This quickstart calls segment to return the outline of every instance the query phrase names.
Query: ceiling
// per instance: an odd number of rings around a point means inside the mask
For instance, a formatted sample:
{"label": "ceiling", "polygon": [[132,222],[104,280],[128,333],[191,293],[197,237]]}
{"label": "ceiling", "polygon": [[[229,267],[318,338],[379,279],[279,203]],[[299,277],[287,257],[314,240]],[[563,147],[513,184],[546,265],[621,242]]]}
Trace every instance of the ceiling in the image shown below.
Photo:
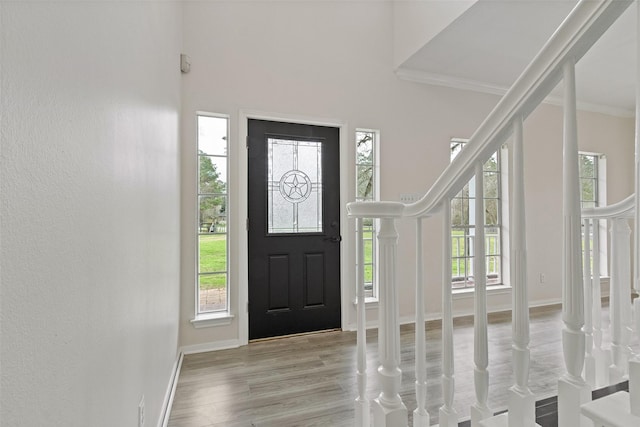
{"label": "ceiling", "polygon": [[[575,0],[479,0],[451,24],[403,63],[398,72],[400,76],[423,76],[417,80],[494,93],[500,93],[508,89],[576,4]],[[576,80],[579,105],[583,108],[626,116],[633,116],[635,111],[636,31],[636,7],[634,2],[582,59],[576,66]],[[561,98],[561,86],[552,91],[550,98]]]}

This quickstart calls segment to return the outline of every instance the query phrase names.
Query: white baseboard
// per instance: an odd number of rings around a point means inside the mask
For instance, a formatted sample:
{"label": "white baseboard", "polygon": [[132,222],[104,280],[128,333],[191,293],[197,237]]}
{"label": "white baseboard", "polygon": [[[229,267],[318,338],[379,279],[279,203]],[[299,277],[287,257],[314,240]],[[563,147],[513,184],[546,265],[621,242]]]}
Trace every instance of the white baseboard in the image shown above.
{"label": "white baseboard", "polygon": [[213,351],[235,348],[240,346],[240,339],[234,339],[228,340],[215,342],[211,342],[193,345],[185,346],[181,347],[180,351],[185,355]]}
{"label": "white baseboard", "polygon": [[173,402],[184,355],[182,352],[179,352],[171,373],[161,412],[158,422],[158,427],[167,427]]}
{"label": "white baseboard", "polygon": [[[538,300],[530,303],[529,307],[532,308],[542,307],[562,304],[562,300],[559,298],[554,298],[552,299]],[[510,303],[499,305],[494,305],[489,309],[488,313],[496,313],[504,311],[510,311],[512,308]],[[472,316],[474,313],[472,307],[464,310],[454,310],[453,315],[454,318],[468,316]],[[415,323],[415,316],[413,315],[399,317],[399,323],[402,325]],[[425,321],[441,320],[442,316],[440,312],[434,313],[425,313]],[[378,318],[367,320],[366,329],[378,329]],[[357,325],[352,323],[347,326],[346,331],[353,331],[357,330]],[[609,296],[608,289],[603,289],[601,293],[602,297],[604,298]]]}

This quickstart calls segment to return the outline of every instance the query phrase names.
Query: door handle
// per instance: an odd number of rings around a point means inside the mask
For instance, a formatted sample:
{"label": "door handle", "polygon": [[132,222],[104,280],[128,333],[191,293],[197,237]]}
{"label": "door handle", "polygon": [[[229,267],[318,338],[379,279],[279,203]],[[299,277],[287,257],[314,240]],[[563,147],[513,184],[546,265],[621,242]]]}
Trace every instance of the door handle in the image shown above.
{"label": "door handle", "polygon": [[332,242],[333,243],[338,243],[342,241],[342,236],[338,235],[340,236],[335,236],[327,237],[323,238],[323,240]]}

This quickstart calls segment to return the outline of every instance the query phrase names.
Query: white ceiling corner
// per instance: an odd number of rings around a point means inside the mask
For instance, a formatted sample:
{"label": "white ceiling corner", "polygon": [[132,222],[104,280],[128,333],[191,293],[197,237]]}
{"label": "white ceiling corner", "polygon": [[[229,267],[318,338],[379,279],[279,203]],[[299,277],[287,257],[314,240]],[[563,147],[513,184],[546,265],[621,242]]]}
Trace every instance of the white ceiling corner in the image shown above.
{"label": "white ceiling corner", "polygon": [[[577,2],[573,0],[480,0],[404,62],[397,71],[398,77],[411,81],[502,95],[530,62]],[[635,112],[636,40],[636,8],[635,3],[622,15],[576,66],[576,80],[579,106],[584,109],[622,116],[633,116]],[[546,101],[555,104],[561,99],[560,84]]]}

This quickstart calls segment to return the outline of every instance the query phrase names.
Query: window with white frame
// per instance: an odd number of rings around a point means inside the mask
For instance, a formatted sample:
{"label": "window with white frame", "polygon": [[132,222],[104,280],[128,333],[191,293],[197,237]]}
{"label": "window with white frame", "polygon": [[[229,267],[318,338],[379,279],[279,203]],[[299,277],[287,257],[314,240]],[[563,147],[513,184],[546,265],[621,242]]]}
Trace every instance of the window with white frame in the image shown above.
{"label": "window with white frame", "polygon": [[600,155],[589,153],[579,153],[579,168],[580,190],[580,200],[582,208],[590,208],[599,206],[598,193],[599,186],[598,179],[598,165]]}
{"label": "window with white frame", "polygon": [[[379,132],[374,130],[357,129],[355,134],[356,150],[356,201],[370,201],[377,200],[379,196],[378,189],[379,176],[377,163],[379,138]],[[371,218],[364,218],[363,223],[364,257],[364,267],[365,297],[370,298],[377,298],[377,258],[376,221]]]}
{"label": "window with white frame", "polygon": [[198,218],[197,223],[197,252],[196,315],[228,311],[228,201],[228,133],[229,121],[228,117],[201,113],[197,115],[197,160],[198,164],[197,203]]}
{"label": "window with white frame", "polygon": [[[451,212],[452,288],[457,289],[473,288],[475,283],[473,272],[475,231],[478,225],[475,220],[475,204],[482,193],[485,210],[484,230],[485,234],[485,262],[488,286],[502,284],[502,205],[501,198],[502,176],[500,149],[484,164],[484,188],[481,192],[476,188],[475,177],[471,179],[451,201]],[[452,139],[450,147],[450,161],[454,159],[462,149],[467,140],[461,139]]]}
{"label": "window with white frame", "polygon": [[[606,187],[605,183],[606,169],[606,157],[600,153],[579,152],[579,159],[580,204],[582,208],[591,208],[606,205]],[[598,231],[600,240],[600,270],[601,276],[607,276],[607,235],[605,221],[601,220],[599,223],[599,230],[590,229],[590,250],[593,250],[593,233]],[[591,255],[591,271],[593,271],[593,255]],[[583,223],[581,228],[585,229]]]}

